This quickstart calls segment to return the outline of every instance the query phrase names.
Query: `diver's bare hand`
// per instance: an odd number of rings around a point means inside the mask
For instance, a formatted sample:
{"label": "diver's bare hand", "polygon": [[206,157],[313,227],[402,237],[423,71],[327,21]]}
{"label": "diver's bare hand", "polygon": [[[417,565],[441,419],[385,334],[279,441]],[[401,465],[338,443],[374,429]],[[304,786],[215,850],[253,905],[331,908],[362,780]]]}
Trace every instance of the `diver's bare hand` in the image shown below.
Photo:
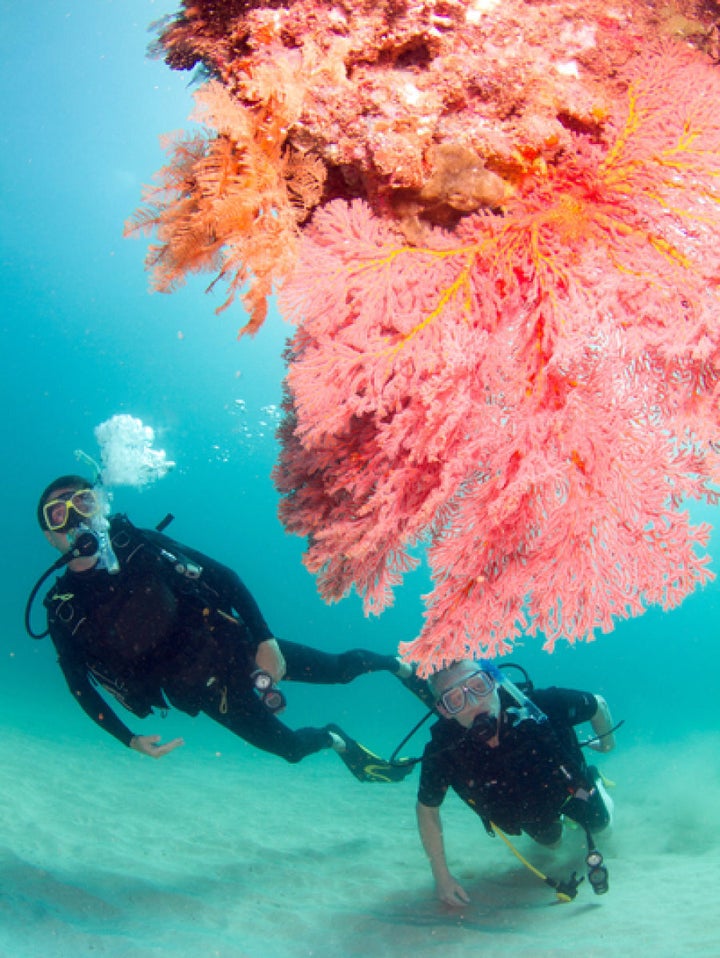
{"label": "diver's bare hand", "polygon": [[159,744],[161,741],[161,735],[135,735],[129,743],[131,748],[145,755],[155,758],[160,758],[180,746],[184,745],[184,740],[180,737],[163,744]]}
{"label": "diver's bare hand", "polygon": [[461,907],[470,903],[470,899],[463,887],[450,874],[446,877],[436,881],[436,889],[437,897],[444,903],[453,907]]}

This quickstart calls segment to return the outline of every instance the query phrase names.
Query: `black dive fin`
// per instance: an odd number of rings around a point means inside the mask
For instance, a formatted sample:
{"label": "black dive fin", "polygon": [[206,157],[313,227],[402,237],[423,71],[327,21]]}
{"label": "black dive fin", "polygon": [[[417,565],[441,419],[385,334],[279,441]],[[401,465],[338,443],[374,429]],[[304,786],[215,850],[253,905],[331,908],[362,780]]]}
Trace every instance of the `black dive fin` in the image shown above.
{"label": "black dive fin", "polygon": [[396,763],[391,763],[375,754],[349,736],[336,725],[330,725],[326,728],[342,738],[346,745],[346,751],[337,753],[339,757],[358,780],[365,782],[400,782],[413,770],[414,763],[410,761],[406,763],[401,760]]}

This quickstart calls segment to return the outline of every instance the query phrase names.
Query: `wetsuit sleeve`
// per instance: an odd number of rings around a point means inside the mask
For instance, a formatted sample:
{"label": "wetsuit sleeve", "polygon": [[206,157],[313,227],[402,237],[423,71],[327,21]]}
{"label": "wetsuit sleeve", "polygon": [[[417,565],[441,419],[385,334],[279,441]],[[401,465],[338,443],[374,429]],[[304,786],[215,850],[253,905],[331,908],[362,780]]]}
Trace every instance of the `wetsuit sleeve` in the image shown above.
{"label": "wetsuit sleeve", "polygon": [[531,694],[531,698],[548,717],[552,721],[574,726],[589,721],[596,712],[598,707],[596,696],[589,692],[553,687],[535,690]]}
{"label": "wetsuit sleeve", "polygon": [[228,582],[229,590],[233,607],[247,627],[255,650],[258,645],[265,641],[272,639],[273,635],[263,616],[255,599],[238,575],[233,571],[224,567],[221,567]]}
{"label": "wetsuit sleeve", "polygon": [[112,735],[128,748],[134,735],[123,723],[91,683],[84,665],[75,664],[60,655],[58,660],[71,693],[80,706],[91,719],[102,729]]}
{"label": "wetsuit sleeve", "polygon": [[227,612],[235,612],[247,628],[251,647],[255,650],[263,642],[273,638],[273,634],[267,624],[253,595],[234,570],[213,559],[162,534],[149,530],[142,530],[148,537],[169,551],[176,550],[203,568],[202,581],[217,596],[219,608]]}

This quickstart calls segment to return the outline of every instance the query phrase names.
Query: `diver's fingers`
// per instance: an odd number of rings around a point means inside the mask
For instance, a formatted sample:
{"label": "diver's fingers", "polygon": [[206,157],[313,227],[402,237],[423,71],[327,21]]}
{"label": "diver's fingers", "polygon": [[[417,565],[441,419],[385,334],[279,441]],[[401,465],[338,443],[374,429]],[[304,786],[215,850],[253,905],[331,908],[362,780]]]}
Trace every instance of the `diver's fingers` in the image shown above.
{"label": "diver's fingers", "polygon": [[160,758],[180,746],[184,745],[184,740],[181,738],[174,739],[161,745],[161,735],[146,735],[144,736],[134,736],[131,740],[130,747],[142,754],[155,758]]}
{"label": "diver's fingers", "polygon": [[455,907],[470,904],[470,899],[462,886],[453,879],[438,886],[438,896],[443,903]]}
{"label": "diver's fingers", "polygon": [[175,738],[164,744],[154,747],[152,754],[155,756],[164,755],[185,744],[184,739],[180,738]]}
{"label": "diver's fingers", "polygon": [[470,903],[470,898],[462,887],[458,885],[454,893],[454,898],[452,904],[457,905],[465,905]]}

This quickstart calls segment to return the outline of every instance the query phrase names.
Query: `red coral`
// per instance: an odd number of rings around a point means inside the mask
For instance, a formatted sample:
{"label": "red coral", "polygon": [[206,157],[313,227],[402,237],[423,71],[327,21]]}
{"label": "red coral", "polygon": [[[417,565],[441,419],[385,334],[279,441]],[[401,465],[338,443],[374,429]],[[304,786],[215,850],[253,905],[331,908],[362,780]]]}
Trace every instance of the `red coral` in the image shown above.
{"label": "red coral", "polygon": [[720,274],[720,125],[714,108],[720,97],[720,77],[699,55],[666,46],[643,60],[629,78],[627,96],[606,146],[575,133],[561,163],[520,182],[502,217],[473,217],[451,234],[434,231],[432,248],[408,248],[391,225],[377,220],[363,203],[336,203],[317,216],[303,238],[299,265],[281,296],[282,309],[301,323],[290,355],[288,420],[276,483],[285,496],[280,512],[289,530],[310,536],[307,561],[326,599],[338,599],[355,585],[370,612],[382,610],[411,561],[411,546],[426,540],[434,581],[423,634],[404,653],[428,668],[477,650],[487,655],[507,651],[521,631],[542,632],[550,649],[557,639],[589,638],[619,617],[640,613],[650,602],[673,606],[710,575],[697,548],[707,544],[707,528],[691,526],[681,504],[688,496],[716,501],[720,343],[718,318]]}

